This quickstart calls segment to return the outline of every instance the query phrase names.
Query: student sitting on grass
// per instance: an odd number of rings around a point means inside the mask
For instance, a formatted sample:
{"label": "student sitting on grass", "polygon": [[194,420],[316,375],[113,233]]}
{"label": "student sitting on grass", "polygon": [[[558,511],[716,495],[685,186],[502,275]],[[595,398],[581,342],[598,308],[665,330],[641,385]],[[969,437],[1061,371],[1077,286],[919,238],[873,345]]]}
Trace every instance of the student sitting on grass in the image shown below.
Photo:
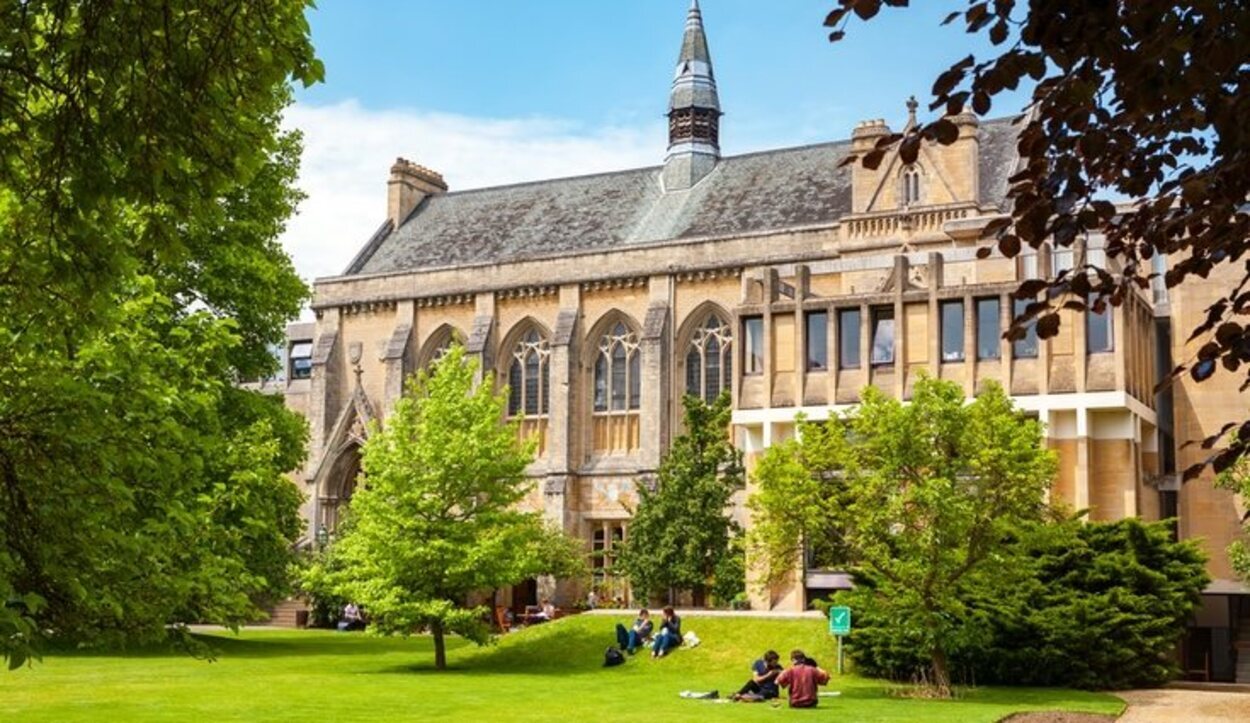
{"label": "student sitting on grass", "polygon": [[352,602],[348,602],[345,606],[343,612],[342,617],[337,624],[337,629],[343,632],[361,630],[365,629],[365,623],[362,615],[358,607]]}
{"label": "student sitting on grass", "polygon": [[780,696],[777,680],[783,669],[779,662],[779,653],[769,649],[762,658],[755,661],[752,666],[752,677],[733,697],[734,701],[756,702],[774,699]]}
{"label": "student sitting on grass", "polygon": [[664,607],[663,612],[663,620],[660,627],[660,632],[656,635],[653,645],[652,657],[657,658],[665,656],[669,650],[679,646],[682,642],[681,623],[680,617],[676,615],[672,607]]}
{"label": "student sitting on grass", "polygon": [[819,667],[800,650],[792,650],[791,655],[792,667],[781,673],[777,680],[778,686],[789,688],[789,707],[794,708],[803,708],[816,707],[818,700],[817,686],[827,684],[830,678],[829,674]]}
{"label": "student sitting on grass", "polygon": [[616,635],[619,647],[631,655],[635,654],[636,649],[643,646],[651,637],[653,626],[648,609],[642,608],[639,613],[631,628],[627,630],[622,624],[616,623]]}

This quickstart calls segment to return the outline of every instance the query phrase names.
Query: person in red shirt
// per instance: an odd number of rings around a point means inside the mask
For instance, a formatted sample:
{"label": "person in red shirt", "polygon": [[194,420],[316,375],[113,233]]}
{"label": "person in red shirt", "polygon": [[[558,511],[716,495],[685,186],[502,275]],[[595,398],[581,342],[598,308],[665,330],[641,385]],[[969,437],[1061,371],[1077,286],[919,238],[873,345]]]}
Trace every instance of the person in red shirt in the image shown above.
{"label": "person in red shirt", "polygon": [[828,683],[830,678],[828,673],[814,664],[801,650],[792,650],[791,655],[792,667],[784,671],[777,679],[777,684],[789,690],[789,707],[794,708],[816,707],[818,701],[817,687]]}

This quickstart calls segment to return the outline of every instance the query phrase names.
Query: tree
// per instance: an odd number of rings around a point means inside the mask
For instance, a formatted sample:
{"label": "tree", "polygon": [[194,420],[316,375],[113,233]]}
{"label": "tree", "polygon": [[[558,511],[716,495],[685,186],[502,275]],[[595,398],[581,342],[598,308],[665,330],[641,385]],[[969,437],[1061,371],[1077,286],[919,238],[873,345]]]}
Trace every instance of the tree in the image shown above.
{"label": "tree", "polygon": [[279,129],[280,112],[290,101],[290,80],[312,83],[323,73],[309,42],[305,3],[165,0],[0,1],[0,309],[0,540],[1,654],[20,666],[44,632],[84,644],[160,639],[189,621],[235,625],[258,618],[265,603],[284,589],[292,544],[299,533],[298,494],[284,474],[303,459],[304,425],[277,401],[238,389],[236,383],[277,369],[267,346],[283,340],[283,323],[297,313],[308,292],[276,240],[301,197],[295,187],[300,139]]}
{"label": "tree", "polygon": [[475,386],[476,362],[466,360],[463,348],[455,344],[429,372],[420,372],[381,428],[375,426],[362,452],[363,484],[354,495],[345,528],[331,548],[334,561],[313,574],[331,576],[331,587],[366,609],[373,629],[386,634],[410,634],[428,628],[434,639],[436,669],[446,668],[445,635],[452,632],[481,645],[489,640],[488,610],[464,605],[469,594],[493,590],[541,575],[574,576],[584,570],[583,545],[546,525],[540,512],[527,512],[518,507],[533,486],[523,473],[532,459],[533,443],[519,441],[517,423],[503,423],[507,391],[496,392],[490,376]]}
{"label": "tree", "polygon": [[[1237,320],[1250,312],[1250,266],[1240,269],[1249,246],[1250,129],[1244,121],[1250,96],[1246,49],[1250,44],[1250,8],[1245,3],[1209,0],[1181,4],[1159,0],[1089,3],[968,0],[966,12],[951,12],[944,22],[962,21],[968,33],[985,34],[1001,52],[988,60],[967,56],[936,77],[930,109],[943,109],[943,117],[889,137],[858,161],[873,169],[895,148],[904,162],[915,160],[922,141],[954,143],[958,132],[949,118],[968,107],[981,116],[991,111],[994,95],[1035,82],[1030,108],[1020,123],[1021,170],[1009,180],[1010,215],[990,222],[985,231],[1008,258],[1047,242],[1078,250],[1092,233],[1105,236],[1108,267],[1079,262],[1069,272],[1023,282],[1015,294],[1022,299],[1042,298],[1026,308],[1009,333],[1018,337],[1034,319],[1041,339],[1057,334],[1061,310],[1119,305],[1134,288],[1148,288],[1156,254],[1172,260],[1164,278],[1169,288],[1226,266],[1234,275],[1228,294],[1211,305],[1190,339],[1207,339],[1194,359],[1183,360],[1171,377],[1187,372],[1198,382],[1211,377],[1218,363],[1234,373],[1250,362],[1250,326]],[[844,40],[850,18],[872,19],[884,6],[903,7],[908,0],[841,0],[825,19],[833,41]],[[1187,479],[1199,474],[1207,462],[1220,472],[1250,448],[1250,420],[1210,435],[1208,448],[1237,426],[1232,443],[1185,472]],[[1136,199],[1133,204],[1116,206],[1108,198]]]}
{"label": "tree", "polygon": [[638,484],[638,507],[633,511],[628,538],[618,559],[619,568],[628,576],[635,591],[653,594],[691,589],[699,600],[707,589],[717,587],[721,597],[733,586],[717,579],[717,570],[729,577],[739,528],[729,514],[732,495],[746,485],[740,452],[734,447],[728,434],[731,410],[729,393],[722,393],[711,405],[689,394],[683,398],[685,433],[675,439],[660,464],[654,489],[643,483]]}
{"label": "tree", "polygon": [[[1250,457],[1243,456],[1219,474],[1216,480],[1217,486],[1230,490],[1239,496],[1243,507],[1250,502]],[[1244,580],[1250,583],[1250,545],[1247,545],[1247,539],[1233,541],[1227,550],[1234,571]],[[1250,532],[1250,511],[1242,513],[1241,523],[1244,530]]]}
{"label": "tree", "polygon": [[[1054,454],[1045,448],[1041,424],[1018,413],[1000,386],[991,384],[973,401],[966,404],[960,385],[927,377],[917,382],[907,405],[872,387],[865,388],[860,406],[826,423],[803,422],[800,443],[770,448],[756,472],[760,493],[751,499],[762,561],[770,571],[793,569],[809,532],[836,535],[853,573],[873,582],[879,607],[892,620],[911,629],[931,664],[934,684],[939,693],[950,694],[950,671],[947,652],[959,632],[956,622],[962,611],[963,592],[974,574],[998,564],[1010,526],[1024,520],[1039,520],[1045,508],[1043,497],[1057,469]],[[804,462],[821,461],[815,468],[789,461],[798,445]]]}

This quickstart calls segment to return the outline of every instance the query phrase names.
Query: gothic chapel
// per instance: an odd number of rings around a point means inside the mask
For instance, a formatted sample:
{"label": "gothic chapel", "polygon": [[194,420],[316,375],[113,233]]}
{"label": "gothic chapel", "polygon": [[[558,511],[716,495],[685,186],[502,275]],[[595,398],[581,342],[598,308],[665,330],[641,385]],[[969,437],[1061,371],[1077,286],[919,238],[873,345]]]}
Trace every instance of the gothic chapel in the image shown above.
{"label": "gothic chapel", "polygon": [[[539,443],[529,504],[595,550],[595,584],[617,596],[630,593],[612,574],[612,548],[629,535],[629,504],[681,427],[681,395],[733,394],[733,438],[750,465],[763,448],[794,434],[796,413],[818,420],[856,403],[867,384],[906,399],[921,372],[959,383],[971,395],[987,380],[1000,381],[1020,408],[1042,420],[1062,464],[1051,493],[1097,519],[1178,517],[1178,535],[1204,538],[1214,581],[1197,625],[1228,634],[1247,590],[1234,580],[1224,548],[1240,531],[1234,498],[1205,479],[1179,486],[1176,476],[1199,452],[1179,445],[1246,413],[1231,375],[1196,386],[1187,378],[1165,394],[1153,392],[1160,370],[1189,355],[1184,339],[1220,287],[1219,279],[1169,291],[1160,285],[1100,314],[1066,311],[1059,336],[1005,341],[1001,335],[1022,303],[1010,297],[1021,280],[1082,263],[1106,263],[1099,238],[1072,249],[1044,249],[1016,259],[975,257],[987,224],[1007,211],[1005,196],[1017,162],[1013,119],[980,120],[970,112],[954,117],[960,137],[950,146],[926,145],[913,165],[888,156],[876,171],[839,163],[892,131],[883,119],[860,122],[846,140],[726,157],[720,154],[721,106],[698,1],[691,3],[668,99],[668,150],[659,166],[461,191],[450,190],[439,173],[401,158],[390,168],[386,217],[341,275],[315,281],[315,323],[291,325],[282,389],[290,406],[308,416],[311,454],[296,482],[305,493],[309,540],[333,534],[340,510],[350,504],[368,421],[385,420],[406,379],[457,340],[510,390],[508,410]],[[799,610],[848,580],[811,558],[785,585],[751,592],[753,609]],[[517,606],[543,594],[567,606],[586,592],[570,581],[539,581],[501,594]],[[748,525],[743,490],[735,514]],[[910,102],[905,123],[915,123],[916,103]]]}

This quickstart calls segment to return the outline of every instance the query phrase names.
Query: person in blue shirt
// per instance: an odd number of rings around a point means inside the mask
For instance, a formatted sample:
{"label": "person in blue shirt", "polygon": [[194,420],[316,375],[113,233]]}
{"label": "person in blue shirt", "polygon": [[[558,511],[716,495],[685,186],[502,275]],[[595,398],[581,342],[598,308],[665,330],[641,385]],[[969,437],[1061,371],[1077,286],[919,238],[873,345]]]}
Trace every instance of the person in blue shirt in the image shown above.
{"label": "person in blue shirt", "polygon": [[770,650],[765,652],[762,658],[755,661],[752,666],[752,677],[733,697],[734,701],[756,702],[779,698],[779,688],[776,681],[783,669],[779,662],[779,655],[776,651]]}
{"label": "person in blue shirt", "polygon": [[642,608],[630,629],[626,629],[621,623],[616,623],[616,635],[619,647],[630,655],[634,654],[638,647],[642,647],[651,637],[653,626],[648,609]]}
{"label": "person in blue shirt", "polygon": [[672,649],[682,644],[681,622],[680,617],[676,615],[672,607],[664,607],[663,612],[663,620],[661,624],[659,633],[654,637],[652,658],[664,657]]}

